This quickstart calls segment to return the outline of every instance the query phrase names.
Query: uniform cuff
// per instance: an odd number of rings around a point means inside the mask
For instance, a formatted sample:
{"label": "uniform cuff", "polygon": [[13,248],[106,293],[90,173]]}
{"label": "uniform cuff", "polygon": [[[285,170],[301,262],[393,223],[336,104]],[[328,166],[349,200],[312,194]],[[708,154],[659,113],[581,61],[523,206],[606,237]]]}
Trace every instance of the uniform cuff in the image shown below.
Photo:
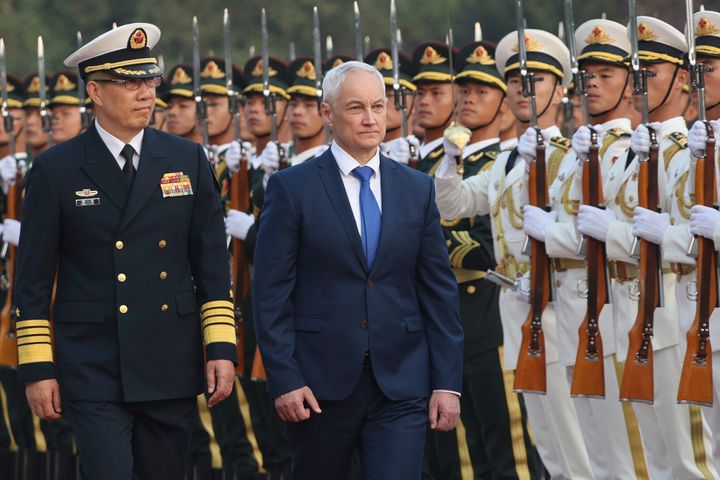
{"label": "uniform cuff", "polygon": [[35,363],[18,366],[18,379],[20,383],[25,384],[31,383],[43,380],[52,379],[56,377],[54,364],[51,362],[38,362]]}
{"label": "uniform cuff", "polygon": [[230,360],[237,366],[238,361],[236,345],[231,343],[223,342],[215,342],[206,346],[206,354],[207,360]]}

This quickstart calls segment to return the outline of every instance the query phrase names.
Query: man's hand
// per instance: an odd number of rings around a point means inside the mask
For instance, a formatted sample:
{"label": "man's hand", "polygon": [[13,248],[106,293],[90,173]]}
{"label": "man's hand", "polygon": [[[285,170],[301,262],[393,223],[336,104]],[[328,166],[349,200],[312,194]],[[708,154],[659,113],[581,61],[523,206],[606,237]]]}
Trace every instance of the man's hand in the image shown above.
{"label": "man's hand", "polygon": [[315,414],[320,414],[321,410],[317,401],[309,387],[305,386],[277,397],[274,401],[275,407],[280,417],[283,421],[296,423],[310,419],[311,409]]}
{"label": "man's hand", "polygon": [[53,421],[60,419],[62,415],[61,408],[61,401],[59,385],[56,379],[48,379],[26,384],[26,396],[30,407],[33,413],[43,420]]}
{"label": "man's hand", "polygon": [[212,395],[208,401],[208,407],[212,408],[217,404],[229,396],[232,391],[235,375],[235,369],[232,361],[221,359],[219,360],[208,360],[206,367],[207,384],[208,392]]}
{"label": "man's hand", "polygon": [[439,431],[448,431],[455,428],[460,415],[460,405],[459,396],[453,393],[447,392],[432,392],[429,403],[428,418],[431,429]]}

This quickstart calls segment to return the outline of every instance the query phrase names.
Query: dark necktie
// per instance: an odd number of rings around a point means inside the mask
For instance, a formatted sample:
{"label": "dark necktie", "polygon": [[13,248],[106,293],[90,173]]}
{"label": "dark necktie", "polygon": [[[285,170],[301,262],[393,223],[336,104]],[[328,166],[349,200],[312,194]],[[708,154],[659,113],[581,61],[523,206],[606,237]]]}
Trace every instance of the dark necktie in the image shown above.
{"label": "dark necktie", "polygon": [[364,166],[355,168],[351,173],[361,181],[360,195],[359,193],[361,212],[361,236],[363,247],[367,262],[368,268],[372,268],[373,263],[377,252],[380,236],[381,226],[381,213],[378,204],[370,187],[370,179],[374,170],[370,167]]}
{"label": "dark necktie", "polygon": [[133,162],[133,157],[135,153],[134,149],[130,144],[126,144],[123,148],[120,154],[125,160],[125,164],[122,170],[123,175],[128,185],[132,185],[135,174],[135,168]]}

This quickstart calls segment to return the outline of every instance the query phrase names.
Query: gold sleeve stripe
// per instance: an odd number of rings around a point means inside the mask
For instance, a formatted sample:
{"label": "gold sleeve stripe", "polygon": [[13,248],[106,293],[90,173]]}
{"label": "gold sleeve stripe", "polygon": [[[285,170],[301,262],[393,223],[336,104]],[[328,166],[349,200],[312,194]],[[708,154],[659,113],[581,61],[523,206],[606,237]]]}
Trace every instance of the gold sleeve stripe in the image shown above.
{"label": "gold sleeve stripe", "polygon": [[20,365],[41,362],[53,362],[53,357],[52,346],[48,338],[48,342],[37,343],[22,345],[18,341],[18,360]]}
{"label": "gold sleeve stripe", "polygon": [[205,303],[201,307],[201,312],[204,312],[209,309],[214,308],[225,308],[234,309],[234,306],[232,302],[224,300],[219,300],[217,301],[213,301]]}
{"label": "gold sleeve stripe", "polygon": [[220,315],[227,315],[234,316],[234,310],[226,308],[212,308],[214,309],[209,309],[203,312],[202,312],[201,316],[203,319],[211,316]]}
{"label": "gold sleeve stripe", "polygon": [[226,320],[224,321],[218,320],[215,321],[206,323],[203,325],[203,329],[211,328],[212,327],[216,325],[228,325],[234,328],[235,328],[235,323],[231,320]]}
{"label": "gold sleeve stripe", "polygon": [[213,325],[212,328],[204,329],[204,337],[206,345],[217,342],[223,342],[236,344],[236,334],[234,326],[226,325]]}
{"label": "gold sleeve stripe", "polygon": [[207,317],[202,320],[203,325],[217,320],[221,320],[230,322],[234,324],[235,319],[233,315],[212,315],[214,316]]}
{"label": "gold sleeve stripe", "polygon": [[51,336],[47,335],[38,336],[33,336],[22,338],[17,340],[17,346],[23,346],[37,344],[45,344],[43,343],[51,344]]}
{"label": "gold sleeve stripe", "polygon": [[45,335],[50,336],[50,331],[49,327],[37,327],[35,328],[26,328],[17,331],[17,338],[23,338],[29,336]]}
{"label": "gold sleeve stripe", "polygon": [[49,320],[39,319],[32,319],[30,320],[21,320],[16,323],[16,329],[19,330],[30,327],[45,327],[49,328],[50,324]]}

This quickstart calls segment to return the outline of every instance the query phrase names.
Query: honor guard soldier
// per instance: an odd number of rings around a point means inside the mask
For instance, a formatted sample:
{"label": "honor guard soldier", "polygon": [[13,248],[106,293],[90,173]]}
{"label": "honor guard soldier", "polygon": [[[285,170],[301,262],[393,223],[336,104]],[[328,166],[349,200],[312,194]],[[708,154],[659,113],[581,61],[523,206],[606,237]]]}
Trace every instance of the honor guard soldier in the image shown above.
{"label": "honor guard soldier", "polygon": [[[489,170],[464,180],[457,173],[454,159],[447,158],[441,175],[436,175],[437,201],[443,219],[491,214],[497,271],[522,286],[516,293],[504,287],[500,294],[500,315],[503,325],[504,347],[504,368],[514,371],[520,353],[521,327],[528,315],[529,307],[524,277],[529,273],[529,260],[522,250],[525,237],[522,206],[528,203],[527,167],[536,155],[534,129],[529,129],[533,134],[524,133],[517,148],[510,152],[502,152]],[[555,313],[551,303],[543,310],[542,323],[545,340],[547,395],[524,394],[524,399],[539,454],[551,476],[570,478],[594,478],[567,383],[565,370],[559,360],[557,349]],[[570,141],[563,138],[554,123],[556,111],[562,100],[563,87],[570,79],[569,51],[558,38],[544,31],[529,29],[524,32],[528,65],[536,79],[542,79],[535,84],[538,116],[537,120],[546,144],[546,174],[549,183],[553,181],[558,167],[570,148]],[[507,85],[508,103],[522,130],[526,130],[531,120],[529,101],[524,97],[519,68],[518,34],[514,31],[502,39],[496,50],[496,66],[503,75]]]}
{"label": "honor guard soldier", "polygon": [[[160,38],[160,29],[148,23],[134,23],[116,28],[87,43],[64,61],[67,67],[78,67],[96,111],[96,120],[86,132],[36,157],[28,177],[15,295],[20,381],[25,384],[31,409],[45,420],[61,418],[61,392],[76,435],[82,479],[125,479],[130,478],[177,479],[183,476],[185,455],[196,407],[196,396],[208,388],[211,408],[230,393],[234,376],[235,330],[220,200],[211,168],[200,145],[147,128],[162,73],[150,51]],[[57,283],[51,340],[50,305],[57,268]]]}
{"label": "honor guard soldier", "polygon": [[[442,221],[448,249],[450,262],[458,284],[460,299],[460,313],[465,337],[461,418],[465,428],[467,444],[476,478],[542,478],[543,467],[526,427],[521,398],[505,387],[513,382],[512,371],[504,371],[502,357],[503,334],[498,302],[500,287],[484,279],[487,270],[496,268],[490,215]],[[445,136],[444,154],[454,162],[456,157],[462,156],[463,178],[469,178],[491,169],[500,152],[500,116],[510,108],[505,101],[507,87],[495,64],[495,45],[485,41],[473,41],[462,47],[456,56],[457,73],[455,80],[457,87],[456,121],[471,131],[469,142],[462,150]],[[515,435],[520,435],[523,440],[512,442]]]}
{"label": "honor guard soldier", "polygon": [[[719,478],[712,463],[711,434],[698,406],[677,405],[677,397],[682,355],[679,338],[685,334],[678,320],[678,313],[693,318],[696,304],[687,298],[686,287],[692,276],[695,260],[686,254],[690,242],[689,221],[691,204],[687,204],[683,195],[690,165],[686,126],[682,115],[682,90],[688,79],[684,56],[688,52],[684,35],[669,24],[655,18],[639,16],[637,20],[640,66],[653,74],[647,80],[649,120],[656,133],[659,146],[658,165],[658,179],[652,178],[648,182],[657,182],[662,213],[638,207],[640,157],[649,154],[650,138],[646,125],[638,125],[631,136],[631,148],[615,162],[603,188],[609,211],[602,229],[606,231],[607,254],[621,280],[638,280],[637,258],[633,254],[634,236],[662,246],[664,307],[655,309],[652,343],[654,370],[660,374],[654,375],[654,402],[650,404],[636,402],[632,404],[638,419],[651,478]],[[626,308],[621,313],[616,309],[617,356],[622,360],[628,356],[628,334],[638,313],[637,288],[630,288],[630,300],[620,296],[617,302]]]}
{"label": "honor guard soldier", "polygon": [[[707,69],[705,75],[705,95],[707,119],[713,127],[716,140],[720,134],[720,13],[713,11],[701,11],[694,14],[697,62],[703,64]],[[720,397],[720,329],[715,325],[710,328],[710,340],[713,348],[712,363],[714,397],[716,404],[711,408],[704,408],[704,414],[713,433],[714,459],[716,469],[720,468],[720,410],[716,403]],[[720,215],[715,209],[697,205],[692,207],[690,230],[693,235],[700,235],[714,240],[716,250],[720,250]],[[694,158],[698,158],[706,149],[707,135],[706,126],[700,122],[695,122],[688,135],[688,144]],[[720,143],[716,141],[716,162],[719,157]]]}
{"label": "honor guard soldier", "polygon": [[[45,131],[40,112],[40,98],[39,93],[41,84],[39,74],[32,74],[25,78],[25,86],[26,98],[23,104],[26,114],[25,128],[26,130],[26,140],[29,151],[31,157],[29,163],[31,163],[33,157],[37,156],[48,148],[49,140],[49,131]],[[49,77],[46,77],[45,87],[47,95],[49,96]]]}
{"label": "honor guard soldier", "polygon": [[193,77],[194,73],[191,66],[186,65],[175,65],[166,76],[168,85],[166,95],[167,100],[166,121],[166,131],[171,134],[202,144],[202,135],[199,130],[199,123],[197,115],[197,106],[194,99],[193,84]]}
{"label": "honor guard soldier", "polygon": [[417,169],[432,175],[439,166],[444,156],[443,143],[443,136],[446,129],[451,123],[454,115],[454,97],[452,79],[455,72],[452,71],[449,57],[451,53],[447,44],[432,41],[422,43],[417,46],[413,54],[413,60],[416,73],[412,80],[417,87],[414,98],[413,109],[415,122],[424,130],[423,139],[418,151],[419,159]]}
{"label": "honor guard soldier", "polygon": [[[413,135],[409,135],[405,138],[402,137],[402,117],[403,113],[396,108],[395,96],[396,92],[393,86],[393,68],[392,51],[388,48],[380,48],[369,53],[364,57],[364,62],[374,66],[381,74],[386,85],[387,107],[387,114],[386,135],[380,147],[383,154],[403,164],[408,164],[411,156],[410,144],[417,150],[421,142]],[[406,52],[398,52],[399,67],[398,65],[399,81],[405,96],[405,103],[408,107],[407,117],[412,114],[413,100],[414,93],[417,89],[412,79],[415,74],[413,60]]]}
{"label": "honor guard soldier", "polygon": [[78,78],[77,74],[70,72],[59,72],[52,76],[50,80],[51,95],[49,105],[52,116],[52,137],[55,144],[61,143],[74,137],[80,134],[82,130],[82,121],[80,109],[80,99],[78,93]]}

